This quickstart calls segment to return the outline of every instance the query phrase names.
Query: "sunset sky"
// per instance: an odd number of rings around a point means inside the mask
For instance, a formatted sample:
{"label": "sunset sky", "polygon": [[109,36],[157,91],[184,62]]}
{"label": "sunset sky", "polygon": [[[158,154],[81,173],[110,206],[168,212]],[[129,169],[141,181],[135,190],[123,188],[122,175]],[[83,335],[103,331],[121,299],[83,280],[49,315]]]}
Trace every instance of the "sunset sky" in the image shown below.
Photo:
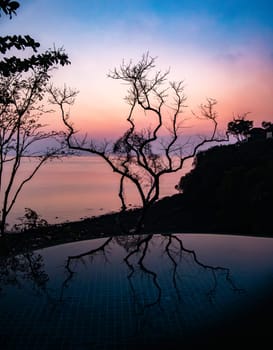
{"label": "sunset sky", "polygon": [[79,94],[70,114],[78,127],[97,136],[108,136],[120,134],[119,129],[123,126],[128,107],[123,99],[126,93],[126,86],[107,78],[107,72],[120,64],[122,60],[138,60],[144,52],[149,51],[150,55],[158,57],[157,67],[163,70],[171,68],[170,80],[184,80],[189,109],[188,114],[208,97],[217,98],[220,126],[224,129],[227,122],[235,115],[250,111],[249,119],[255,120],[255,125],[260,125],[262,120],[273,121],[273,0],[248,1],[242,0],[227,1],[211,0],[134,0],[23,0],[15,18],[11,20],[1,17],[1,34],[29,34],[39,41],[44,49],[54,46],[64,47],[70,58],[72,64],[57,71],[54,76],[54,82],[58,87],[64,83],[78,90]]}

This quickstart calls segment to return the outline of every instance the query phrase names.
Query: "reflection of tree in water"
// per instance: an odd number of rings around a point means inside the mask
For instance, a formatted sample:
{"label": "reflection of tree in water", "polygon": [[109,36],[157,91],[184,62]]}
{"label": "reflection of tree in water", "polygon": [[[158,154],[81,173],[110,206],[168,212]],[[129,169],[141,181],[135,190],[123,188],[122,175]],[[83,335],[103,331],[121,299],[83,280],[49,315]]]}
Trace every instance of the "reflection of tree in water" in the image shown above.
{"label": "reflection of tree in water", "polygon": [[68,286],[69,281],[71,280],[74,274],[74,272],[71,268],[70,264],[74,261],[76,261],[81,260],[83,263],[83,258],[88,256],[91,263],[97,253],[103,254],[103,255],[106,261],[107,260],[107,256],[106,247],[107,249],[109,244],[113,239],[113,237],[110,237],[101,245],[97,248],[93,249],[90,250],[80,254],[72,256],[68,256],[65,266],[66,270],[68,271],[68,275],[64,282],[62,287],[61,298],[63,293],[63,288]]}
{"label": "reflection of tree in water", "polygon": [[44,264],[43,257],[39,254],[33,252],[29,252],[13,256],[6,256],[0,258],[0,291],[3,291],[5,286],[10,286],[8,285],[16,286],[21,289],[26,281],[30,281],[34,291],[39,293],[42,292],[46,292],[47,283],[49,278],[44,269]]}
{"label": "reflection of tree in water", "polygon": [[[80,254],[68,256],[65,261],[65,268],[66,276],[61,275],[65,280],[54,279],[48,283],[48,277],[44,270],[44,263],[41,255],[33,253],[24,254],[0,260],[0,287],[11,284],[20,287],[26,280],[35,290],[40,292],[42,299],[21,300],[22,303],[32,305],[34,300],[43,310],[39,326],[46,330],[48,322],[54,327],[65,321],[62,327],[66,328],[74,317],[75,313],[79,313],[80,318],[88,330],[92,329],[93,333],[88,336],[96,345],[101,343],[100,333],[104,331],[109,341],[128,341],[135,345],[138,340],[142,345],[143,341],[157,342],[162,331],[162,336],[176,336],[176,330],[186,335],[187,330],[198,322],[200,314],[205,314],[204,320],[213,315],[209,299],[218,291],[222,291],[220,280],[223,276],[231,290],[238,291],[232,280],[229,269],[224,267],[207,265],[200,261],[195,252],[186,248],[179,235],[152,235],[148,235],[111,237],[93,242],[92,247],[96,247]],[[193,265],[195,271],[204,272],[205,282],[204,288],[200,291],[199,284],[199,276],[193,276],[194,280],[187,279],[183,266],[187,269],[189,264]],[[120,262],[120,257],[123,268],[106,269],[106,276],[101,279],[100,264],[104,262]],[[76,272],[81,271],[76,264],[84,264],[88,266],[90,261],[91,265],[84,278],[74,279]],[[198,296],[203,294],[210,310],[198,307],[201,302]],[[190,298],[185,294],[193,291],[187,287],[196,288],[196,280],[198,283],[197,294]],[[87,280],[86,276],[92,276],[92,280]],[[208,287],[209,298],[205,295]],[[218,293],[220,297],[222,302],[222,294]],[[68,293],[64,292],[69,287]],[[87,288],[86,294],[83,288]],[[216,305],[218,311],[218,299]],[[97,328],[101,331],[96,333]]]}
{"label": "reflection of tree in water", "polygon": [[[177,291],[177,281],[176,283],[177,275],[177,270],[178,264],[175,258],[177,256],[180,262],[182,257],[182,253],[185,253],[189,255],[197,265],[206,270],[211,272],[213,279],[213,284],[211,288],[208,292],[208,296],[212,297],[216,292],[218,284],[218,279],[219,273],[223,274],[231,289],[237,292],[242,292],[242,289],[238,288],[233,281],[230,273],[230,269],[225,267],[219,266],[214,266],[202,263],[197,257],[195,251],[185,248],[181,239],[174,235],[165,235],[168,241],[165,250],[173,264],[174,265],[172,279],[173,279],[173,283]],[[172,250],[172,245],[174,239],[179,243],[179,250]],[[179,297],[179,291],[178,294]]]}
{"label": "reflection of tree in water", "polygon": [[[241,289],[237,288],[231,277],[229,269],[224,267],[205,264],[198,260],[197,256],[194,250],[190,250],[184,247],[182,240],[175,235],[171,234],[166,235],[162,235],[161,238],[162,239],[161,244],[163,248],[163,252],[167,254],[172,266],[171,276],[172,274],[172,282],[177,295],[178,300],[182,299],[177,281],[179,277],[178,270],[179,264],[183,262],[182,260],[185,254],[189,258],[191,258],[196,265],[211,273],[213,278],[213,282],[211,287],[207,293],[210,299],[215,295],[218,284],[219,273],[224,274],[226,280],[233,291],[241,291]],[[134,297],[136,295],[133,284],[131,282],[132,278],[137,271],[136,267],[138,266],[141,272],[151,276],[152,280],[157,291],[157,297],[151,302],[144,305],[145,308],[156,304],[160,304],[162,294],[162,290],[158,281],[158,276],[156,272],[148,268],[144,261],[149,247],[149,243],[151,242],[153,235],[149,235],[138,241],[134,249],[130,251],[124,259],[130,270],[128,277]],[[130,260],[134,255],[137,256],[136,265],[130,264]]]}
{"label": "reflection of tree in water", "polygon": [[22,289],[26,288],[30,285],[33,292],[36,295],[45,297],[49,305],[54,309],[63,302],[62,294],[64,286],[63,285],[60,291],[53,288],[49,288],[50,277],[46,272],[45,269],[44,259],[42,255],[36,252],[30,251],[30,252],[19,254],[15,256],[10,256],[0,257],[0,294],[5,291],[5,287],[13,286]]}
{"label": "reflection of tree in water", "polygon": [[[133,280],[139,273],[147,277],[151,280],[156,292],[153,301],[142,302],[142,308],[150,307],[156,305],[160,306],[162,295],[162,288],[159,281],[158,274],[155,269],[150,267],[146,260],[153,244],[153,234],[147,235],[139,235],[112,237],[109,238],[102,244],[96,248],[80,254],[68,257],[65,265],[68,275],[64,283],[66,287],[75,273],[71,266],[72,262],[80,260],[84,263],[83,258],[88,257],[92,261],[97,254],[103,255],[106,261],[110,248],[110,243],[114,241],[119,245],[123,247],[127,253],[123,260],[128,267],[129,271],[127,276],[134,301],[140,308],[141,304],[139,300]],[[223,276],[231,290],[238,292],[243,291],[236,286],[231,276],[230,269],[225,267],[205,264],[199,260],[194,250],[187,249],[180,238],[173,234],[156,236],[161,239],[160,244],[163,254],[166,255],[171,265],[171,276],[172,284],[175,290],[178,300],[182,300],[181,292],[179,289],[178,279],[182,280],[177,268],[185,261],[189,262],[189,260],[197,267],[205,272],[209,272],[212,277],[212,282],[207,294],[211,301],[217,292],[219,278]]]}

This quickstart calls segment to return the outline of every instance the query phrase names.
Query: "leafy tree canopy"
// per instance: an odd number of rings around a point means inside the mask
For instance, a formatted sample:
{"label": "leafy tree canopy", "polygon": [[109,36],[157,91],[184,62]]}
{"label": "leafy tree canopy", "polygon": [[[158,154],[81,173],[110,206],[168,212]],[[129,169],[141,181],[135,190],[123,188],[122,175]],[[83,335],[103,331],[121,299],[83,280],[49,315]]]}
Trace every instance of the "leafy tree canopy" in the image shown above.
{"label": "leafy tree canopy", "polygon": [[19,7],[20,5],[17,1],[5,0],[0,0],[0,17],[2,12],[7,15],[9,15],[10,18],[12,18],[12,15],[16,15],[16,11]]}
{"label": "leafy tree canopy", "polygon": [[[0,74],[5,77],[8,77],[13,74],[18,73],[26,72],[37,67],[43,67],[46,71],[53,66],[59,64],[63,66],[71,63],[70,62],[66,53],[61,49],[49,49],[42,53],[38,53],[38,49],[41,44],[28,35],[9,35],[7,36],[0,36],[0,53],[3,57],[0,56]],[[15,14],[20,5],[17,1],[4,0],[0,0],[0,17],[2,12],[12,18],[12,15]],[[10,49],[23,50],[30,48],[34,53],[30,57],[24,58],[13,56],[8,57],[7,55]]]}
{"label": "leafy tree canopy", "polygon": [[253,126],[253,121],[247,120],[245,119],[246,115],[246,114],[243,116],[238,116],[237,118],[233,118],[233,120],[232,121],[228,123],[227,132],[227,133],[232,135],[236,137],[238,141],[242,141],[246,136],[250,130]]}
{"label": "leafy tree canopy", "polygon": [[[1,196],[0,211],[0,237],[6,235],[7,218],[13,207],[22,189],[34,176],[43,164],[53,158],[63,157],[66,153],[66,146],[63,139],[64,133],[53,130],[49,131],[41,121],[41,117],[48,112],[43,106],[42,101],[45,97],[49,88],[49,81],[52,69],[59,65],[63,66],[69,64],[68,56],[62,48],[58,49],[54,48],[41,52],[37,52],[41,44],[28,35],[9,35],[0,37],[0,192]],[[7,0],[0,0],[0,15],[3,13],[11,17],[15,14],[19,6],[19,2]],[[31,157],[36,159],[28,175],[19,181],[15,181],[22,165],[21,160],[26,157]],[[26,216],[32,226],[40,223],[39,218],[32,209],[28,209]],[[21,50],[30,50],[30,55],[21,56]],[[6,170],[9,169],[8,177]]]}

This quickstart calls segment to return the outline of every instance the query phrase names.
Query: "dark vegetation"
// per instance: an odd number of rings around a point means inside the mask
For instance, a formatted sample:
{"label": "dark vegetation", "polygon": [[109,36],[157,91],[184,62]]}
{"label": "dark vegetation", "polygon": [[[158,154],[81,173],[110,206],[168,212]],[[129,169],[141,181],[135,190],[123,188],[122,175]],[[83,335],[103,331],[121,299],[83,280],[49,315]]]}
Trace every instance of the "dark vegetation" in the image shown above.
{"label": "dark vegetation", "polygon": [[[108,144],[98,146],[91,143],[88,150],[103,157],[121,176],[119,195],[124,206],[122,212],[60,225],[49,225],[33,210],[27,207],[25,214],[17,228],[20,232],[5,234],[6,218],[23,185],[32,178],[43,162],[59,154],[63,149],[48,150],[38,156],[41,162],[30,177],[24,180],[21,186],[9,206],[10,190],[22,157],[29,156],[26,145],[40,139],[56,136],[55,132],[47,134],[35,133],[42,126],[36,117],[28,114],[35,109],[29,108],[31,102],[40,100],[48,89],[51,69],[56,66],[69,64],[68,57],[60,48],[38,53],[39,43],[29,36],[13,35],[0,38],[0,66],[1,88],[0,94],[1,116],[0,175],[6,162],[11,161],[7,156],[10,149],[15,151],[13,170],[9,185],[5,192],[5,199],[2,211],[0,227],[1,234],[0,255],[13,254],[0,267],[3,272],[2,276],[10,282],[7,272],[10,266],[12,271],[25,271],[25,278],[35,277],[36,283],[41,290],[47,282],[47,275],[42,272],[43,265],[42,256],[33,254],[32,250],[52,245],[78,240],[136,232],[135,222],[141,223],[141,233],[197,232],[264,235],[273,236],[272,214],[273,182],[273,139],[264,139],[265,131],[272,132],[272,123],[264,123],[262,128],[253,128],[253,123],[240,116],[228,124],[228,133],[236,137],[238,142],[234,144],[214,147],[206,151],[195,153],[200,146],[215,139],[215,128],[210,139],[205,139],[188,154],[184,156],[181,148],[173,147],[178,138],[179,125],[177,119],[184,102],[183,87],[181,83],[171,85],[176,98],[176,107],[170,130],[171,138],[169,143],[163,146],[169,162],[167,167],[159,163],[160,159],[152,150],[151,143],[157,140],[157,132],[162,124],[161,106],[166,102],[165,90],[154,89],[163,83],[167,74],[157,73],[151,85],[147,84],[146,70],[153,66],[154,60],[144,56],[136,76],[131,74],[136,72],[131,64],[121,67],[121,72],[113,71],[112,78],[134,83],[128,99],[132,108],[128,118],[131,127],[114,145],[115,159],[111,159],[112,152],[108,153]],[[197,345],[218,345],[224,338],[226,346],[234,346],[234,339],[243,340],[245,345],[257,340],[262,344],[269,338],[272,315],[271,292],[260,301],[249,306],[247,314],[237,314],[235,318],[228,319],[216,329],[204,329],[204,333],[195,337]],[[181,169],[184,160],[195,155],[195,168],[182,178],[178,186],[179,194],[159,200],[159,178],[161,174],[173,172]],[[147,215],[141,217],[141,209],[127,210],[123,194],[125,176],[137,185],[143,200],[143,208],[147,211]],[[136,133],[134,121],[131,117],[136,104],[158,115],[158,123],[152,131],[148,129]],[[0,0],[0,15],[14,16],[19,6],[18,1]],[[142,190],[143,176],[139,178],[131,169],[132,165],[141,167],[141,171],[148,171],[152,180],[150,190],[147,194]],[[201,105],[201,114],[216,125],[213,109],[215,102],[210,98],[207,105]],[[60,95],[50,86],[50,93],[60,107],[68,103],[74,95]],[[8,56],[7,52],[12,49],[22,50],[29,49],[33,54],[27,58]],[[16,98],[21,91],[33,91],[30,97],[21,103]],[[64,121],[70,132],[67,135],[68,145],[75,132],[63,114]],[[159,100],[159,105],[151,106],[151,91]],[[128,254],[125,260],[130,268],[129,257],[140,249],[139,243],[137,249]],[[181,158],[178,165],[171,163],[173,154]],[[13,143],[13,136],[17,134],[17,141],[23,133],[23,142]],[[151,273],[143,264],[143,256],[140,260],[142,270]],[[75,143],[72,148],[81,149],[86,146]],[[177,348],[177,344],[170,344],[169,339],[166,345],[170,348]],[[147,244],[152,235],[148,236],[140,242]],[[121,215],[123,225],[121,230],[120,221]],[[23,255],[14,256],[17,252]],[[26,73],[30,75],[26,81]]]}
{"label": "dark vegetation", "polygon": [[[195,155],[200,147],[213,141],[220,141],[217,128],[217,114],[214,109],[217,102],[210,98],[200,106],[200,115],[192,114],[196,118],[206,119],[211,125],[211,132],[196,143],[191,139],[186,142],[181,138],[182,122],[187,119],[184,115],[186,97],[184,93],[183,81],[172,82],[167,80],[169,69],[165,72],[155,69],[155,59],[146,52],[138,62],[122,63],[119,68],[115,68],[108,76],[127,85],[128,89],[125,98],[129,106],[127,120],[129,128],[115,141],[105,140],[99,143],[86,135],[81,137],[74,128],[69,113],[69,108],[74,102],[77,92],[65,86],[61,89],[54,87],[51,83],[51,73],[58,67],[70,64],[67,54],[61,49],[50,49],[41,53],[40,43],[28,35],[0,36],[0,198],[1,203],[0,220],[0,237],[7,235],[8,217],[22,190],[46,162],[54,158],[59,158],[75,152],[96,154],[104,160],[120,178],[118,195],[121,201],[121,216],[127,218],[127,206],[125,194],[127,181],[131,182],[140,196],[142,204],[137,216],[132,216],[137,219],[134,225],[139,234],[141,231],[147,211],[159,198],[161,176],[179,171],[183,166],[185,161]],[[49,131],[41,118],[53,110],[44,108],[49,103],[58,106],[65,131],[53,130]],[[3,0],[0,4],[0,15],[5,14],[12,19],[20,5],[17,1]],[[36,162],[31,172],[24,178],[18,181],[23,158],[35,158]],[[24,222],[23,229],[34,229],[40,227],[38,217],[34,210],[30,208],[25,218],[30,222]],[[146,127],[142,128],[137,117],[140,111],[149,117]],[[119,223],[124,233],[127,225],[120,220]],[[167,131],[169,136],[162,139],[162,133]],[[26,52],[26,58],[21,57],[22,50]]]}
{"label": "dark vegetation", "polygon": [[[198,153],[195,159],[195,165],[192,171],[182,178],[178,186],[181,193],[159,200],[150,208],[145,220],[142,232],[147,233],[159,233],[182,232],[241,234],[267,236],[273,236],[272,211],[273,185],[272,181],[273,175],[273,139],[257,140],[227,145],[217,146]],[[68,242],[106,236],[124,234],[119,225],[119,216],[123,215],[122,220],[127,232],[134,233],[134,224],[139,214],[139,208],[121,213],[109,214],[80,221],[56,225],[41,225],[39,220],[36,226],[32,219],[32,227],[25,222],[25,228],[22,232],[10,234],[6,238],[8,246],[16,251],[23,249],[30,249]]]}
{"label": "dark vegetation", "polygon": [[[48,84],[51,78],[50,71],[57,66],[69,64],[68,56],[61,48],[38,53],[39,43],[29,36],[10,36],[0,37],[0,51],[3,56],[0,62],[1,88],[1,129],[6,132],[1,135],[1,176],[12,149],[14,163],[7,188],[2,190],[4,194],[4,201],[1,212],[0,229],[2,236],[1,251],[37,248],[58,243],[106,235],[130,233],[183,232],[206,232],[273,235],[271,219],[273,186],[272,182],[273,156],[272,139],[266,139],[265,135],[270,133],[272,138],[272,123],[264,122],[261,128],[253,128],[253,122],[245,119],[248,113],[234,118],[228,125],[227,134],[235,137],[238,142],[232,145],[217,146],[205,151],[197,153],[201,146],[212,141],[223,141],[217,134],[217,114],[214,110],[217,101],[208,98],[206,105],[202,103],[199,116],[213,123],[210,137],[205,137],[191,149],[180,140],[180,125],[185,99],[183,82],[169,82],[169,91],[164,88],[169,71],[165,72],[155,71],[155,59],[147,54],[137,63],[124,63],[117,69],[110,73],[111,78],[127,83],[129,87],[126,99],[130,107],[127,119],[129,126],[125,134],[113,144],[109,142],[98,144],[86,139],[80,140],[75,137],[75,132],[64,107],[72,104],[77,92],[66,88],[59,90]],[[49,225],[33,210],[29,208],[19,228],[21,232],[6,235],[6,219],[21,189],[35,174],[43,163],[53,157],[64,156],[63,140],[70,150],[83,151],[99,155],[121,176],[119,194],[122,206],[121,213],[107,215],[78,222],[59,225]],[[35,105],[48,91],[51,97],[51,102],[60,108],[64,125],[67,129],[66,134],[61,135],[60,148],[45,151],[35,157],[40,160],[30,176],[21,183],[12,199],[11,190],[22,157],[32,156],[27,147],[38,140],[58,136],[55,132],[43,134],[39,129],[43,126],[33,112],[37,107],[40,112],[45,112]],[[178,183],[179,194],[159,200],[159,179],[162,174],[175,172],[181,169],[185,160],[195,156],[195,168]],[[136,187],[142,199],[142,208],[128,211],[124,195],[125,189],[125,179],[130,180]],[[170,125],[165,126],[170,134],[169,142],[164,143],[159,134],[159,130],[164,125],[163,106],[168,107],[171,96],[173,103],[172,107],[173,114]],[[156,117],[155,125],[139,130],[133,115],[137,108]],[[0,1],[0,13],[12,17],[20,5],[15,1]],[[25,59],[7,55],[10,49],[20,50],[28,49],[34,54]],[[156,143],[160,144],[167,161],[162,163],[161,158],[153,149]],[[18,92],[31,90],[32,94],[28,99],[17,100]],[[15,80],[15,95],[13,86]]]}
{"label": "dark vegetation", "polygon": [[213,232],[269,235],[273,235],[272,213],[273,205],[272,201],[273,195],[273,185],[272,181],[273,171],[273,139],[259,139],[246,142],[214,147],[204,152],[200,152],[196,157],[194,169],[180,180],[179,188],[184,193],[162,201],[162,208],[169,206],[168,215],[169,221],[174,223],[174,229],[182,231]]}
{"label": "dark vegetation", "polygon": [[[6,234],[8,217],[17,199],[25,185],[29,183],[44,164],[52,159],[66,156],[67,148],[64,142],[64,132],[57,130],[50,130],[45,120],[46,115],[52,111],[45,107],[48,90],[51,85],[51,76],[56,67],[70,64],[67,54],[61,49],[49,49],[45,51],[39,50],[41,44],[28,35],[8,35],[0,37],[0,204],[0,237]],[[0,18],[2,13],[12,18],[20,4],[16,1],[2,0],[0,4]],[[18,176],[21,172],[22,160],[28,158],[35,159],[32,169],[24,178]],[[20,56],[24,50],[25,58]]]}
{"label": "dark vegetation", "polygon": [[[63,123],[66,129],[66,143],[70,150],[99,156],[113,171],[119,175],[119,188],[118,193],[121,203],[121,213],[119,223],[123,231],[129,233],[122,219],[129,208],[126,198],[127,185],[131,183],[137,192],[141,201],[141,208],[134,224],[136,233],[140,233],[149,210],[154,203],[159,199],[160,191],[160,180],[163,175],[174,173],[182,169],[187,159],[192,159],[201,147],[216,142],[228,141],[226,137],[219,135],[218,128],[218,115],[215,109],[217,101],[211,98],[207,98],[206,103],[199,105],[199,113],[186,113],[186,98],[183,81],[168,81],[169,69],[165,72],[156,69],[156,57],[151,57],[147,51],[138,62],[131,61],[122,63],[119,68],[115,68],[108,76],[112,79],[120,81],[128,86],[125,100],[129,106],[127,118],[127,129],[120,137],[113,141],[106,139],[100,143],[86,135],[83,139],[78,134],[74,127],[69,114],[69,107],[74,101],[77,92],[67,88],[60,89],[54,88],[50,89],[51,95],[50,103],[59,107]],[[196,138],[185,136],[183,124],[191,118],[206,121],[208,126],[207,134]],[[140,115],[145,115],[146,123],[144,129],[140,122]]]}

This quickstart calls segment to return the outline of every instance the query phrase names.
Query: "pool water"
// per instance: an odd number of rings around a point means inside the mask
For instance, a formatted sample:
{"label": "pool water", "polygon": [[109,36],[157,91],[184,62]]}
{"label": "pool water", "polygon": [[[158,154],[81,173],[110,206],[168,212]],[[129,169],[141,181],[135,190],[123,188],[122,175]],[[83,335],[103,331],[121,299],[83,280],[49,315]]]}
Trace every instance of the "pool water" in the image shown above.
{"label": "pool water", "polygon": [[[227,334],[230,341],[234,331],[238,334],[238,329],[247,318],[256,319],[263,317],[260,306],[269,301],[273,285],[273,239],[267,238],[215,235],[172,234],[168,235],[122,236],[97,239],[56,246],[7,259],[0,261],[0,349],[129,349],[136,348],[159,349],[163,346],[168,349],[177,348],[189,343],[201,345],[210,340],[217,342]],[[234,320],[239,322],[233,329],[227,328],[234,324]],[[248,328],[247,337],[254,338]],[[253,325],[261,324],[261,319]],[[258,339],[262,333],[257,333]]]}

